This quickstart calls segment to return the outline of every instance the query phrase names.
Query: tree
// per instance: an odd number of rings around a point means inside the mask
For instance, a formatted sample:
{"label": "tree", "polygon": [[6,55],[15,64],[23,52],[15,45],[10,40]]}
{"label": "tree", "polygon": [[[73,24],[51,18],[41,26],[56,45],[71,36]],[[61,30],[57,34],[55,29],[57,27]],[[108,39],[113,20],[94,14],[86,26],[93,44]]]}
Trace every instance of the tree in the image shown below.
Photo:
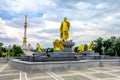
{"label": "tree", "polygon": [[116,42],[117,38],[114,36],[113,35],[110,39],[112,43],[110,47],[112,49],[113,53],[110,53],[111,56],[115,56],[117,51],[116,50]]}
{"label": "tree", "polygon": [[14,56],[19,56],[24,55],[24,53],[21,48],[20,46],[14,45],[13,45],[12,49],[10,51],[11,54],[9,55],[13,55],[14,53]]}
{"label": "tree", "polygon": [[115,46],[115,52],[119,57],[120,55],[120,37],[116,39]]}
{"label": "tree", "polygon": [[[9,56],[10,57],[19,56],[23,56],[24,54],[24,53],[21,48],[20,46],[14,45],[13,46],[11,49],[8,49],[6,46],[6,48],[1,46],[3,46],[3,43],[0,43],[0,57],[4,57]],[[8,56],[7,54],[8,52]],[[8,47],[9,47],[9,46],[8,45]]]}
{"label": "tree", "polygon": [[87,51],[88,49],[88,45],[86,44],[84,44],[84,50]]}
{"label": "tree", "polygon": [[101,55],[102,55],[102,50],[103,42],[103,38],[99,37],[98,39],[94,41],[95,45],[94,43],[93,50]]}
{"label": "tree", "polygon": [[77,50],[79,46],[75,46],[77,47],[74,47],[74,52],[78,52],[78,50]]}
{"label": "tree", "polygon": [[14,52],[10,50],[9,53],[8,57],[9,56],[10,57],[14,57]]}
{"label": "tree", "polygon": [[99,39],[95,40],[95,43],[93,49],[94,51],[100,53],[101,56],[102,53],[102,49],[100,48],[104,47],[104,51],[105,55],[116,56],[116,55],[120,56],[120,37],[118,38],[117,38],[114,36],[113,36],[109,39],[104,40],[101,38],[97,38]]}
{"label": "tree", "polygon": [[103,45],[105,48],[106,51],[110,46],[111,48],[112,42],[110,39],[105,40],[103,41]]}
{"label": "tree", "polygon": [[112,48],[108,48],[106,51],[105,49],[105,53],[106,55],[115,56],[114,51]]}
{"label": "tree", "polygon": [[0,42],[0,57],[2,57],[3,49],[2,45],[3,47],[3,43]]}
{"label": "tree", "polygon": [[4,46],[2,45],[4,44],[0,42],[0,47]]}
{"label": "tree", "polygon": [[110,55],[110,53],[113,54],[114,53],[111,47],[112,43],[113,42],[109,39],[107,39],[103,41],[104,53],[106,55]]}
{"label": "tree", "polygon": [[47,48],[46,51],[46,53],[50,53],[54,51],[54,49],[52,48]]}

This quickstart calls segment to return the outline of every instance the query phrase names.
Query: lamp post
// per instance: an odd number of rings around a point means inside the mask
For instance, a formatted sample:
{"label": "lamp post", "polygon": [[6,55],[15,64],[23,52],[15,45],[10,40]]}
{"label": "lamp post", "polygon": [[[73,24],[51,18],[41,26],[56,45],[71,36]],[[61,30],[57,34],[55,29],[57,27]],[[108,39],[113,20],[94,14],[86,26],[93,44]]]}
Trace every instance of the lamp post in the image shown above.
{"label": "lamp post", "polygon": [[104,52],[105,48],[103,45],[103,40],[102,43],[102,49],[101,47],[102,53],[102,57],[100,63],[100,67],[101,67],[105,66],[103,65],[104,61],[103,61],[105,54]]}
{"label": "lamp post", "polygon": [[11,45],[8,45],[7,49],[8,49],[7,55],[7,59],[8,61],[9,54],[10,48],[11,50]]}
{"label": "lamp post", "polygon": [[102,48],[103,58],[101,59],[104,59],[105,53],[104,54],[105,47],[103,45]]}

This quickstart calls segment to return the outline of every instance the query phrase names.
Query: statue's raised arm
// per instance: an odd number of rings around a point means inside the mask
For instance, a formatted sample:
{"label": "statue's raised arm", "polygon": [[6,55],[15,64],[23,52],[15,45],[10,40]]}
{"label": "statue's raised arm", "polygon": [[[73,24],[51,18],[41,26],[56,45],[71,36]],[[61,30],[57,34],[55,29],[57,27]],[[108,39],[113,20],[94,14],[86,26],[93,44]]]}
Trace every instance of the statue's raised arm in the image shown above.
{"label": "statue's raised arm", "polygon": [[60,37],[62,41],[64,41],[68,39],[69,37],[69,33],[70,23],[68,22],[66,17],[64,17],[64,21],[61,22],[60,31]]}

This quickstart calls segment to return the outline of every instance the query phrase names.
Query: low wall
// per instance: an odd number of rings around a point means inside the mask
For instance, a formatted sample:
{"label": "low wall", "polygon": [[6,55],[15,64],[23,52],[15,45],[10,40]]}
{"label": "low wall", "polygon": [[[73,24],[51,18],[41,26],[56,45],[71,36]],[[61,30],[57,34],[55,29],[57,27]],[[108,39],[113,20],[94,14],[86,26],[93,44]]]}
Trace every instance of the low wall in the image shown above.
{"label": "low wall", "polygon": [[66,61],[52,62],[30,62],[22,61],[18,59],[11,59],[9,63],[13,68],[21,70],[27,72],[44,72],[53,71],[68,70],[83,69],[83,68],[96,67],[111,66],[120,66],[120,60],[88,60],[74,61]]}

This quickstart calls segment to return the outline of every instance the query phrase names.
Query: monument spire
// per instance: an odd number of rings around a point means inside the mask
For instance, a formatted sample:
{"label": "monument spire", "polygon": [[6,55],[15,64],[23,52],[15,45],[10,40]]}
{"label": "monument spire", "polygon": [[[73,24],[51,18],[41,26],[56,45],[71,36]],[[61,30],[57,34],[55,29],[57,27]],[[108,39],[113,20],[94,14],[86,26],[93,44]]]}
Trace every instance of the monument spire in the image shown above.
{"label": "monument spire", "polygon": [[27,16],[25,14],[24,23],[24,34],[23,41],[23,45],[26,45],[27,41],[26,33],[27,27]]}

